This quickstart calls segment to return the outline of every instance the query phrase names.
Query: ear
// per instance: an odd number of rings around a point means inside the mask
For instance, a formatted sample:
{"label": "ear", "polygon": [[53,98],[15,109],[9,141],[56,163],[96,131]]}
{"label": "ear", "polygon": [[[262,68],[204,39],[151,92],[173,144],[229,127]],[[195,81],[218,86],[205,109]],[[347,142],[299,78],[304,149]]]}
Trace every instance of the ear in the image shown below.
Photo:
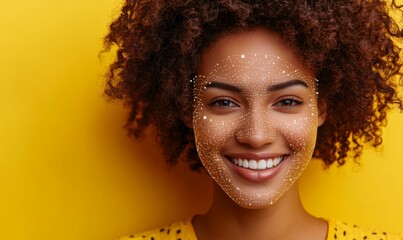
{"label": "ear", "polygon": [[327,115],[327,104],[323,99],[319,99],[318,102],[318,127],[319,127],[326,121]]}

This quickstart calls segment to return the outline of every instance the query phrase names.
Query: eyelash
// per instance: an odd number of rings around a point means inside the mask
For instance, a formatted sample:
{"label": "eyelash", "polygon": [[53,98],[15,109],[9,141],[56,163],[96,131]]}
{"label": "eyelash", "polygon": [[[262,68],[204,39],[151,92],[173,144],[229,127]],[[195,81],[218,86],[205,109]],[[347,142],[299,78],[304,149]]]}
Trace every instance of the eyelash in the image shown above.
{"label": "eyelash", "polygon": [[[285,107],[289,108],[297,106],[302,104],[304,102],[292,97],[285,97],[276,103],[275,102],[274,106]],[[217,107],[225,108],[238,107],[240,106],[232,101],[232,100],[225,98],[221,99],[217,99],[211,102],[209,105]]]}
{"label": "eyelash", "polygon": [[301,101],[293,97],[286,97],[282,99],[275,104],[274,104],[275,106],[288,107],[294,107],[302,104],[304,102],[302,101]]}
{"label": "eyelash", "polygon": [[[219,107],[223,107],[228,108],[233,107],[237,107],[240,106],[232,101],[232,100],[225,98],[221,99],[217,99],[211,102],[209,105]],[[231,104],[234,106],[229,106]]]}

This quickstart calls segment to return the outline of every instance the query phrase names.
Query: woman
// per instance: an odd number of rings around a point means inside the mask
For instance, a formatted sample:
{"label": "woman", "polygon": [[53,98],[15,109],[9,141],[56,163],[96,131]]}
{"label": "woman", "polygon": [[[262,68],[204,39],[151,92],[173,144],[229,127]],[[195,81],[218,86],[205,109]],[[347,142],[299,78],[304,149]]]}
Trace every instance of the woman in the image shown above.
{"label": "woman", "polygon": [[297,184],[299,177],[313,156],[322,159],[326,166],[333,164],[343,165],[349,152],[358,159],[365,143],[377,147],[381,142],[380,128],[384,125],[387,110],[395,106],[403,108],[392,79],[400,80],[402,64],[399,58],[400,51],[391,38],[401,39],[402,33],[398,25],[388,16],[386,2],[380,1],[126,1],[119,18],[113,22],[105,41],[107,48],[117,44],[117,60],[111,65],[106,92],[110,97],[123,99],[130,107],[131,114],[126,127],[133,136],[139,137],[147,126],[154,125],[168,163],[175,164],[181,157],[188,162],[192,170],[205,169],[215,181],[213,202],[207,213],[182,222],[131,237],[138,239],[360,239],[401,239],[403,236],[365,230],[336,221],[317,218],[306,212],[300,201]]}

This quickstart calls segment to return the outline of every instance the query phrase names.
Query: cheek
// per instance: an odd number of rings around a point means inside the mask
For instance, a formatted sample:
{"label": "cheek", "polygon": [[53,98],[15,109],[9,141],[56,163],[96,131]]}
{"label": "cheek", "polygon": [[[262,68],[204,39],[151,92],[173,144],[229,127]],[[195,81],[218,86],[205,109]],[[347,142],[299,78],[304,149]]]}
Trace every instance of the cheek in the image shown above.
{"label": "cheek", "polygon": [[236,126],[237,126],[236,122],[219,120],[216,118],[211,118],[208,114],[204,114],[200,107],[194,112],[194,119],[193,124],[196,144],[200,152],[206,155],[217,154],[220,150],[232,136],[234,136]]}
{"label": "cheek", "polygon": [[283,137],[284,137],[287,142],[290,149],[295,155],[303,157],[309,160],[312,154],[315,147],[316,140],[317,134],[317,119],[316,114],[311,114],[311,117],[305,117],[293,120],[288,122],[283,122],[280,126],[279,124],[278,130]]}

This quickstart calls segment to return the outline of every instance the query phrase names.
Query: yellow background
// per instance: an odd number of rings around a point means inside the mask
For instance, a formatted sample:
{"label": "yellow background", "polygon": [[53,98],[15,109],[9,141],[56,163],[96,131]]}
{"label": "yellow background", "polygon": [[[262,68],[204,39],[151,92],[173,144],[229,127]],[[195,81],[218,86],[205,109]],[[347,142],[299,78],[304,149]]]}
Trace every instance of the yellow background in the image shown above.
{"label": "yellow background", "polygon": [[[150,137],[139,143],[127,138],[123,126],[127,113],[119,104],[107,103],[102,95],[103,77],[108,59],[98,59],[102,38],[107,30],[107,25],[119,12],[120,2],[111,0],[83,1],[22,0],[18,1],[2,1],[0,13],[0,232],[0,239],[84,239],[114,239],[121,235],[137,232],[205,211],[210,201],[212,184],[207,176],[190,172],[182,165],[168,172],[160,153]],[[349,166],[322,171],[319,162],[313,162],[303,177],[301,185],[303,202],[310,212],[318,216],[342,219],[349,222],[375,226],[382,229],[403,232],[403,156],[402,152],[403,114],[393,113],[385,130],[384,151],[369,151],[364,156],[361,166]]]}

